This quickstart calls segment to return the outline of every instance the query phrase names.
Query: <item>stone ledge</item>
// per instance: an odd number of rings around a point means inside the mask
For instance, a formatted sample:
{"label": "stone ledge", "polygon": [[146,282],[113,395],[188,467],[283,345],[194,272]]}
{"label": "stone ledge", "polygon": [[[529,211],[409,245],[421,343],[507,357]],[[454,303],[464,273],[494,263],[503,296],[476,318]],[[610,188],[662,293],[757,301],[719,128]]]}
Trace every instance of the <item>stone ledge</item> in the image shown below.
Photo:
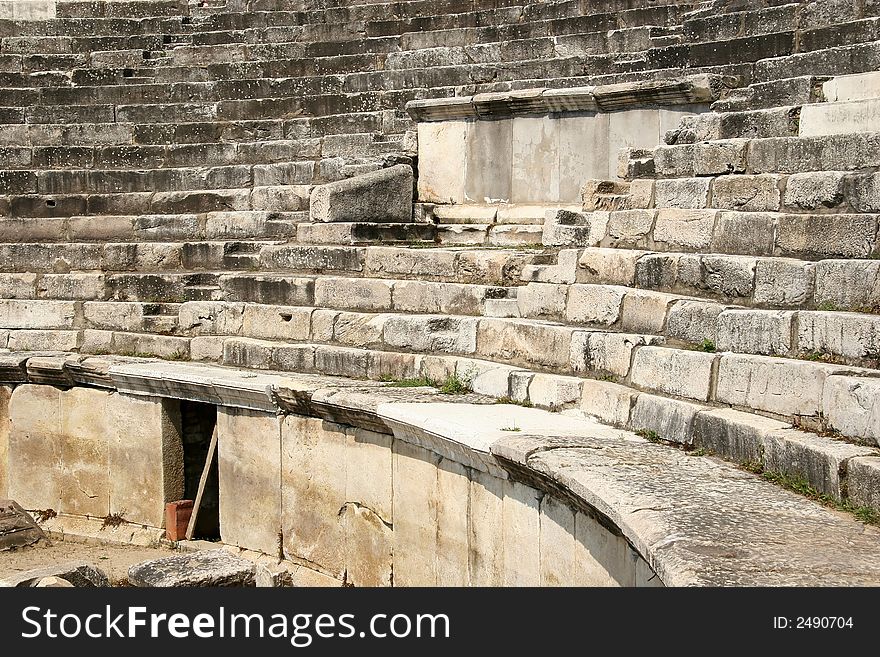
{"label": "stone ledge", "polygon": [[723,75],[706,74],[677,79],[635,82],[563,89],[534,89],[478,94],[474,96],[416,100],[407,103],[406,110],[415,121],[442,121],[464,119],[507,117],[517,115],[581,112],[608,112],[634,107],[698,104],[711,102],[718,99],[724,80]]}
{"label": "stone ledge", "polygon": [[[469,467],[501,477],[524,481],[564,500],[621,534],[647,561],[668,585],[863,585],[880,583],[880,531],[714,459],[690,456],[679,450],[653,444],[631,433],[584,419],[514,406],[485,406],[478,395],[469,396],[466,403],[442,403],[442,395],[428,388],[394,389],[376,383],[329,376],[255,373],[225,367],[129,360],[109,367],[109,377],[131,394],[171,394],[220,404],[227,394],[241,404],[240,388],[248,389],[244,402],[321,417],[329,416],[354,423],[369,415],[373,430],[382,422],[398,441],[419,445]],[[99,519],[66,517],[49,520],[45,529],[89,536],[94,540],[161,541],[158,530],[128,524],[112,530],[98,529]],[[252,386],[241,386],[242,381],[256,381]]]}

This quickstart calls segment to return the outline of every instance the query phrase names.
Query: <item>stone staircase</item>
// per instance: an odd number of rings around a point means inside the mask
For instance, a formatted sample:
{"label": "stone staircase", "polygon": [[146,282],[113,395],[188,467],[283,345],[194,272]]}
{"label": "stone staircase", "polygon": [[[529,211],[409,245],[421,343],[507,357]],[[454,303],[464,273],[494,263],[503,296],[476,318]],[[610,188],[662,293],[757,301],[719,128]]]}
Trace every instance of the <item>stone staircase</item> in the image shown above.
{"label": "stone staircase", "polygon": [[[0,22],[0,346],[14,352],[50,351],[141,356],[384,381],[461,379],[473,392],[609,423],[640,435],[795,479],[847,508],[880,509],[880,345],[878,233],[880,187],[880,5],[819,2],[756,3],[628,0],[543,2],[493,1],[346,3],[258,0],[206,1],[58,2],[54,20]],[[315,189],[405,164],[420,172],[412,100],[454,105],[456,99],[517,92],[619,85],[621,98],[651,82],[712,74],[717,88],[711,111],[681,118],[656,148],[625,148],[616,180],[589,179],[575,202],[415,203],[412,217],[388,219],[380,209],[357,220],[321,221],[313,204]]]}

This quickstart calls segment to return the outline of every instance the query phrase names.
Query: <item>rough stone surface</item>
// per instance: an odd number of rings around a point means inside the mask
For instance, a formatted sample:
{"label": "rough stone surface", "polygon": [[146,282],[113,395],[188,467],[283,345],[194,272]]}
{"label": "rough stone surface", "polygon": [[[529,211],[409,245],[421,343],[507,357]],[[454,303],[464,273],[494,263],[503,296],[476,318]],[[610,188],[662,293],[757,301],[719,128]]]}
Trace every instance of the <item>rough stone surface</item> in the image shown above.
{"label": "rough stone surface", "polygon": [[256,567],[254,563],[236,556],[224,549],[216,549],[169,557],[145,562],[132,566],[129,570],[129,581],[132,585],[142,587],[252,587],[256,585]]}
{"label": "rough stone surface", "polygon": [[26,571],[5,577],[0,581],[0,585],[15,587],[34,587],[41,586],[42,581],[49,578],[57,578],[67,582],[72,587],[109,587],[109,581],[105,573],[94,565],[86,563],[69,562]]}
{"label": "rough stone surface", "polygon": [[412,220],[412,205],[413,173],[411,167],[404,165],[399,165],[346,180],[318,186],[312,192],[310,200],[310,219],[315,222],[362,222],[367,221],[390,222],[408,222]]}
{"label": "rough stone surface", "polygon": [[46,537],[43,532],[33,519],[22,507],[12,500],[0,499],[0,552],[34,544]]}

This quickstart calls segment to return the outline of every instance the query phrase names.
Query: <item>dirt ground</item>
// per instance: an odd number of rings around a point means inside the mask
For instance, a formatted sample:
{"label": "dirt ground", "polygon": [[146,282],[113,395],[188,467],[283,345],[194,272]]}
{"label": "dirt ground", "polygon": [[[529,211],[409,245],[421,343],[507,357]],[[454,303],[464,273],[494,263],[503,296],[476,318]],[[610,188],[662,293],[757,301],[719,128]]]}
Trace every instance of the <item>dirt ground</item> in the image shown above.
{"label": "dirt ground", "polygon": [[72,561],[91,563],[105,572],[113,585],[125,584],[129,567],[140,562],[176,554],[173,550],[169,549],[110,544],[96,545],[68,540],[46,539],[33,546],[9,551],[0,552],[0,578],[20,572]]}

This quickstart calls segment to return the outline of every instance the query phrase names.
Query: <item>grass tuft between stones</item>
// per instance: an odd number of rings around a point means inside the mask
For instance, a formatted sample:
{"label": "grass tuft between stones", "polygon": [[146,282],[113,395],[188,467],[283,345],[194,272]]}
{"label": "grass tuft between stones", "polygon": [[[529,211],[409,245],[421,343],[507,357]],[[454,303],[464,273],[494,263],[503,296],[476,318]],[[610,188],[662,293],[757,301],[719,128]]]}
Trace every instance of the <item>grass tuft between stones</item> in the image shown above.
{"label": "grass tuft between stones", "polygon": [[466,394],[472,391],[469,381],[454,374],[447,377],[444,381],[440,382],[425,376],[413,378],[396,379],[383,377],[382,381],[390,387],[406,388],[423,387],[433,387],[443,394],[454,395]]}

